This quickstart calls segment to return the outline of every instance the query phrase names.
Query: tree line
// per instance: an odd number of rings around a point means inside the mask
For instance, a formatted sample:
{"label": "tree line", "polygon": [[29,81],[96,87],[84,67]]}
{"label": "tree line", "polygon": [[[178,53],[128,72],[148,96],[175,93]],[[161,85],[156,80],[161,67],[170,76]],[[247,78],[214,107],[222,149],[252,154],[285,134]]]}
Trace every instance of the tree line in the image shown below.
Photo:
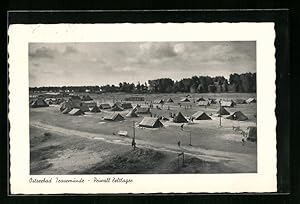
{"label": "tree line", "polygon": [[184,78],[180,80],[175,81],[169,78],[163,78],[151,80],[148,80],[148,82],[142,83],[138,82],[137,84],[124,82],[121,82],[117,85],[109,85],[109,84],[102,86],[78,86],[44,87],[30,87],[30,91],[37,92],[43,91],[50,92],[48,91],[57,92],[84,92],[97,93],[114,92],[137,93],[175,93],[179,92],[184,93],[208,93],[231,92],[256,92],[256,73],[252,73],[247,73],[239,74],[235,73],[230,75],[228,80],[223,76],[209,77],[211,76],[194,76],[190,78]]}

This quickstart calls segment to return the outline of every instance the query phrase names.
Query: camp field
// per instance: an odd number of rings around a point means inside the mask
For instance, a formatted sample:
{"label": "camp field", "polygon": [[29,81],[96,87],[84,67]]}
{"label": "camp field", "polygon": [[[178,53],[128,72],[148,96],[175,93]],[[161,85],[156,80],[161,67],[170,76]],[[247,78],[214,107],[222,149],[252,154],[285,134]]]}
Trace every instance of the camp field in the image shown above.
{"label": "camp field", "polygon": [[[180,127],[181,123],[174,123],[170,121],[161,121],[165,127],[152,129],[138,127],[139,122],[147,115],[140,115],[136,118],[129,118],[125,117],[129,110],[119,111],[125,120],[117,122],[106,121],[102,118],[113,111],[103,110],[99,113],[87,113],[81,116],[72,116],[68,114],[62,114],[59,110],[59,106],[55,105],[48,107],[30,109],[30,164],[31,174],[86,174],[119,173],[220,173],[257,172],[256,142],[246,141],[244,145],[241,141],[242,137],[241,132],[233,130],[233,126],[245,130],[249,126],[256,126],[256,104],[238,104],[233,108],[225,108],[231,113],[240,110],[250,119],[246,121],[237,121],[221,118],[221,127],[219,126],[220,120],[215,114],[219,107],[218,103],[205,107],[199,107],[193,101],[200,97],[221,99],[246,99],[250,97],[256,98],[255,94],[227,93],[229,94],[190,94],[192,102],[177,104],[188,94],[150,94],[144,95],[145,101],[131,103],[144,105],[154,100],[172,98],[175,102],[162,105],[157,104],[151,109],[152,115],[169,117],[171,113],[176,113],[180,112],[187,117],[198,111],[205,111],[213,120],[194,121],[184,125],[183,131]],[[103,103],[113,104],[113,101],[120,101],[129,96],[134,95],[115,93],[108,93],[99,95],[89,94],[98,104]],[[185,166],[178,165],[178,153],[185,152]],[[133,151],[131,144],[134,129],[135,130],[137,149]],[[128,136],[118,136],[118,131],[127,131]],[[188,110],[184,107],[192,105]],[[177,147],[180,140],[181,146]]]}

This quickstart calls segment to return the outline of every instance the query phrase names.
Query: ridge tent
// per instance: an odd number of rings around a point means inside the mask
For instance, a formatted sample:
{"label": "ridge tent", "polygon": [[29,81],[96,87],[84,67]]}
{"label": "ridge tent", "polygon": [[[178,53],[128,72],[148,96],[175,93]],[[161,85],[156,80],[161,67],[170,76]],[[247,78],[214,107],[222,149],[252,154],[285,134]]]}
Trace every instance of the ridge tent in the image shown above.
{"label": "ridge tent", "polygon": [[234,105],[233,101],[221,101],[221,106],[224,107],[234,107]]}
{"label": "ridge tent", "polygon": [[117,105],[114,105],[111,110],[114,111],[122,111],[125,110],[121,107]]}
{"label": "ridge tent", "polygon": [[173,122],[178,123],[187,123],[188,122],[181,112],[178,112],[175,116],[173,120]]}
{"label": "ridge tent", "polygon": [[235,102],[237,104],[245,104],[247,102],[243,99],[236,99]]}
{"label": "ridge tent", "polygon": [[216,104],[217,103],[216,99],[210,99],[208,100],[210,104]]}
{"label": "ridge tent", "polygon": [[84,113],[81,109],[77,108],[73,108],[68,114],[76,116],[79,115],[84,115]]}
{"label": "ridge tent", "polygon": [[116,101],[112,107],[119,106],[121,107],[122,103],[118,101],[117,103]]}
{"label": "ridge tent", "polygon": [[154,128],[158,128],[163,127],[163,125],[158,118],[148,117],[144,117],[142,121],[139,124],[140,127]]}
{"label": "ridge tent", "polygon": [[169,100],[168,98],[166,102],[169,103],[173,103],[174,102],[171,97],[170,99],[169,97]]}
{"label": "ridge tent", "polygon": [[225,118],[228,119],[240,121],[243,121],[248,120],[248,117],[244,115],[241,111],[237,111],[235,112],[229,116]]}
{"label": "ridge tent", "polygon": [[198,106],[209,106],[210,105],[209,101],[199,101],[198,104]]}
{"label": "ridge tent", "polygon": [[104,120],[115,121],[120,121],[125,120],[123,116],[118,113],[112,113],[104,117]]}
{"label": "ridge tent", "polygon": [[210,118],[205,112],[199,111],[195,113],[192,115],[192,118],[195,120],[211,120],[211,116]]}
{"label": "ridge tent", "polygon": [[126,117],[138,117],[138,115],[134,112],[136,111],[133,110],[129,111],[126,115]]}
{"label": "ridge tent", "polygon": [[132,108],[132,104],[130,103],[122,103],[121,106],[123,109],[131,109]]}
{"label": "ridge tent", "polygon": [[218,115],[230,115],[230,114],[225,108],[221,106],[217,112]]}
{"label": "ridge tent", "polygon": [[247,140],[252,141],[257,141],[257,127],[251,126],[247,128]]}
{"label": "ridge tent", "polygon": [[179,101],[183,102],[189,102],[191,101],[187,98],[184,98]]}
{"label": "ridge tent", "polygon": [[70,95],[70,99],[73,100],[80,100],[81,102],[81,100],[80,96],[76,95]]}
{"label": "ridge tent", "polygon": [[256,99],[252,98],[250,98],[246,100],[247,105],[248,104],[252,103],[256,103]]}
{"label": "ridge tent", "polygon": [[88,106],[86,104],[82,103],[81,102],[79,109],[80,107],[81,111],[85,112],[89,112],[90,110]]}
{"label": "ridge tent", "polygon": [[65,101],[61,104],[60,109],[60,111],[62,111],[66,109],[67,107],[71,108],[71,104],[69,102]]}
{"label": "ridge tent", "polygon": [[164,100],[162,99],[157,99],[159,100],[155,100],[154,103],[157,104],[164,104]]}
{"label": "ridge tent", "polygon": [[93,106],[97,106],[97,102],[93,101],[84,101],[83,104],[85,104],[90,108],[95,107]]}
{"label": "ridge tent", "polygon": [[207,101],[202,97],[200,99],[199,97],[196,101],[196,102],[203,101]]}
{"label": "ridge tent", "polygon": [[89,101],[94,100],[88,95],[83,95],[81,99],[83,101]]}
{"label": "ridge tent", "polygon": [[38,98],[34,100],[33,101],[30,106],[32,108],[45,107],[49,107],[49,106],[42,98]]}
{"label": "ridge tent", "polygon": [[110,109],[112,107],[108,104],[100,104],[99,107],[101,109]]}
{"label": "ridge tent", "polygon": [[150,108],[144,107],[137,107],[135,113],[140,114],[150,114],[151,112],[150,113]]}
{"label": "ridge tent", "polygon": [[90,110],[90,112],[95,112],[93,113],[101,112],[98,106],[94,105],[96,106],[93,106]]}
{"label": "ridge tent", "polygon": [[64,114],[70,113],[69,112],[73,109],[71,107],[67,107],[61,112]]}

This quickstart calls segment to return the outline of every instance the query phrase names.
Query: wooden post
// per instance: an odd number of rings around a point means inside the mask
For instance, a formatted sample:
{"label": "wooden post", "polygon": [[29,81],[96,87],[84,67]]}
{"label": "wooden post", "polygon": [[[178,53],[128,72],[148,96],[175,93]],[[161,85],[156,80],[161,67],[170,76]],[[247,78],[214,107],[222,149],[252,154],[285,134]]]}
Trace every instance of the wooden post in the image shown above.
{"label": "wooden post", "polygon": [[221,128],[221,98],[219,102],[220,106],[220,107],[219,111],[220,109],[219,117],[220,121],[219,119],[219,125]]}
{"label": "wooden post", "polygon": [[133,139],[135,139],[135,121],[133,121]]}
{"label": "wooden post", "polygon": [[191,131],[190,130],[190,141],[189,145],[192,146]]}
{"label": "wooden post", "polygon": [[182,166],[186,165],[184,163],[184,152],[182,152],[182,157],[183,159]]}

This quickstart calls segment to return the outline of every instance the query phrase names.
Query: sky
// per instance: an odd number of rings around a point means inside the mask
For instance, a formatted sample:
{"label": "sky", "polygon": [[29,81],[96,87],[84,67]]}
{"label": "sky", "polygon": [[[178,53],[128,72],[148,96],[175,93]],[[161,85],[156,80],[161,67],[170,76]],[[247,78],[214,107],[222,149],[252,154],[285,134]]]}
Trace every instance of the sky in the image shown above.
{"label": "sky", "polygon": [[179,80],[183,78],[189,78],[193,76],[223,76],[228,79],[230,74],[235,73],[256,72],[256,45],[255,41],[249,41],[237,42],[228,41],[226,42],[110,42],[88,43],[29,43],[29,83],[31,87],[40,86],[67,86],[94,85],[119,84],[119,82],[142,83],[146,82],[151,79],[166,78],[170,78],[174,80]]}

